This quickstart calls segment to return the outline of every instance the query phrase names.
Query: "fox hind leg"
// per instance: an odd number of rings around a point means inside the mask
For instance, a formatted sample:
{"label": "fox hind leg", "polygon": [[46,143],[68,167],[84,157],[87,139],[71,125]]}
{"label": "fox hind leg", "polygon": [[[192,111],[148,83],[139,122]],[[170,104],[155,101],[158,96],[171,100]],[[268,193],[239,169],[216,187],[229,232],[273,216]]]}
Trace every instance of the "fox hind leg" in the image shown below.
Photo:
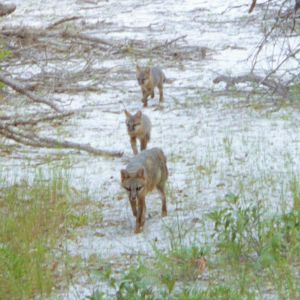
{"label": "fox hind leg", "polygon": [[162,201],[162,217],[168,216],[167,215],[167,210],[166,199],[165,188],[164,184],[157,186],[157,188],[161,195]]}

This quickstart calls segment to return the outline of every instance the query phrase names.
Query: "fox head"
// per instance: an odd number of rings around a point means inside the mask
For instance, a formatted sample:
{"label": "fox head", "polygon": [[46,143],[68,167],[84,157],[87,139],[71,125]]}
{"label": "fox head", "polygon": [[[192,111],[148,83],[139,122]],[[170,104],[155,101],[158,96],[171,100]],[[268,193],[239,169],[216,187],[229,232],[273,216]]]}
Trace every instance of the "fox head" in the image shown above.
{"label": "fox head", "polygon": [[141,68],[141,67],[137,65],[136,68],[136,72],[137,80],[140,86],[147,84],[150,78],[150,69],[149,67]]}
{"label": "fox head", "polygon": [[129,174],[129,173],[126,169],[121,170],[121,183],[123,188],[127,190],[129,198],[131,202],[135,203],[138,197],[139,198],[145,196],[146,192],[145,184],[146,186],[145,172],[143,168],[141,168],[134,174]]}
{"label": "fox head", "polygon": [[142,112],[140,111],[133,115],[129,113],[129,112],[125,110],[124,112],[126,117],[126,123],[127,129],[129,133],[133,133],[137,132],[140,128],[142,124]]}

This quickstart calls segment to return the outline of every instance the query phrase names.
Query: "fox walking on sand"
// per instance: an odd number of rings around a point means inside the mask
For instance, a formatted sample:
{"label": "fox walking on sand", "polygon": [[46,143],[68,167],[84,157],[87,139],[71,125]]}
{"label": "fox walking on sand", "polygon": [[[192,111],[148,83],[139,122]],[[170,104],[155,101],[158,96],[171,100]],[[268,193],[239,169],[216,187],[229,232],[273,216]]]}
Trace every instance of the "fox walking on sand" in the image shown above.
{"label": "fox walking on sand", "polygon": [[151,127],[151,123],[149,118],[144,114],[140,111],[133,115],[129,113],[129,112],[125,110],[126,122],[127,129],[129,137],[130,137],[130,141],[133,152],[135,155],[138,153],[137,146],[137,141],[135,140],[139,139],[140,143],[140,147],[141,151],[146,149],[148,143],[150,139]]}
{"label": "fox walking on sand", "polygon": [[144,151],[132,158],[126,168],[121,170],[121,184],[127,191],[133,215],[136,217],[136,224],[135,233],[139,233],[142,232],[145,221],[146,208],[145,199],[147,194],[157,188],[161,195],[162,199],[162,215],[163,217],[167,215],[167,210],[165,188],[165,184],[168,178],[168,171],[166,162],[166,158],[162,150],[158,148],[152,148]]}
{"label": "fox walking on sand", "polygon": [[144,68],[137,65],[136,68],[136,75],[138,83],[141,87],[143,98],[142,96],[142,101],[144,105],[144,107],[147,107],[147,99],[150,95],[152,99],[155,95],[154,93],[154,89],[156,86],[159,90],[159,101],[162,102],[164,101],[163,88],[163,84],[168,81],[163,71],[158,67],[144,67]]}

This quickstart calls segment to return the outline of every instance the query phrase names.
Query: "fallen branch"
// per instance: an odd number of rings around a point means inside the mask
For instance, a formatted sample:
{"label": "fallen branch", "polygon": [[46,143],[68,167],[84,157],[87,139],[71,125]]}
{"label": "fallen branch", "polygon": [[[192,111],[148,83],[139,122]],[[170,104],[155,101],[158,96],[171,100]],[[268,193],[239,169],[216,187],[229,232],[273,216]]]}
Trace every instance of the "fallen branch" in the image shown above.
{"label": "fallen branch", "polygon": [[49,25],[45,28],[48,30],[54,29],[53,28],[66,22],[72,21],[75,20],[83,18],[79,16],[74,16],[72,17],[66,17],[59,20],[50,25]]}
{"label": "fallen branch", "polygon": [[59,107],[52,102],[41,97],[37,96],[33,93],[32,92],[27,90],[25,85],[11,78],[9,78],[5,76],[2,74],[0,74],[0,82],[2,82],[16,91],[20,93],[25,95],[34,102],[44,104],[50,107],[56,111],[59,112],[61,111]]}
{"label": "fallen branch", "polygon": [[84,34],[78,33],[72,33],[68,31],[65,31],[61,33],[61,35],[64,39],[65,38],[79,39],[87,41],[94,43],[98,43],[103,44],[107,46],[113,47],[117,47],[114,44],[100,38],[96,37],[92,37]]}
{"label": "fallen branch", "polygon": [[152,48],[151,50],[153,51],[161,48],[166,47],[172,44],[173,43],[177,42],[178,40],[183,39],[187,37],[187,35],[183,35],[181,36],[176,38],[169,41],[167,41],[164,43],[160,45],[158,45]]}
{"label": "fallen branch", "polygon": [[123,154],[123,152],[103,150],[92,147],[90,144],[83,144],[67,141],[61,141],[51,138],[41,137],[31,132],[28,132],[24,130],[20,130],[18,127],[12,126],[3,126],[0,122],[0,134],[9,139],[22,144],[34,147],[45,148],[49,148],[58,149],[56,148],[65,149],[73,149],[90,153],[94,155],[106,156],[113,157],[121,157]]}
{"label": "fallen branch", "polygon": [[16,7],[14,4],[0,4],[0,17],[5,16],[9,14],[10,14],[15,11]]}
{"label": "fallen branch", "polygon": [[260,76],[253,74],[249,74],[245,75],[233,77],[223,75],[216,77],[213,81],[214,84],[217,84],[221,82],[225,82],[227,86],[227,87],[232,86],[236,85],[234,84],[249,82],[254,82],[258,84],[261,84],[269,88],[274,92],[278,94],[283,97],[287,97],[289,92],[288,88],[279,83],[274,80],[270,79],[266,79]]}
{"label": "fallen branch", "polygon": [[256,0],[252,0],[252,3],[249,9],[248,13],[250,14],[254,9],[256,5]]}
{"label": "fallen branch", "polygon": [[51,121],[65,118],[70,116],[74,114],[76,112],[74,111],[68,111],[68,112],[53,114],[44,114],[37,117],[36,114],[32,115],[32,114],[20,117],[18,116],[0,116],[0,121],[3,127],[10,126],[23,126],[30,125],[32,126],[37,124],[43,122]]}

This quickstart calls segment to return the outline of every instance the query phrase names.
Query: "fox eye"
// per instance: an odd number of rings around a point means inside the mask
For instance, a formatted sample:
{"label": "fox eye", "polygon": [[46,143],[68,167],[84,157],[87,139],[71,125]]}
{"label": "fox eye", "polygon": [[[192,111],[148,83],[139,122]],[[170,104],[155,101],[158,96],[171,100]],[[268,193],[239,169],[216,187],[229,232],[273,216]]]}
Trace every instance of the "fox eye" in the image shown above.
{"label": "fox eye", "polygon": [[144,187],[140,186],[135,189],[138,191],[139,191]]}
{"label": "fox eye", "polygon": [[127,187],[124,188],[129,192],[131,191],[131,189]]}

